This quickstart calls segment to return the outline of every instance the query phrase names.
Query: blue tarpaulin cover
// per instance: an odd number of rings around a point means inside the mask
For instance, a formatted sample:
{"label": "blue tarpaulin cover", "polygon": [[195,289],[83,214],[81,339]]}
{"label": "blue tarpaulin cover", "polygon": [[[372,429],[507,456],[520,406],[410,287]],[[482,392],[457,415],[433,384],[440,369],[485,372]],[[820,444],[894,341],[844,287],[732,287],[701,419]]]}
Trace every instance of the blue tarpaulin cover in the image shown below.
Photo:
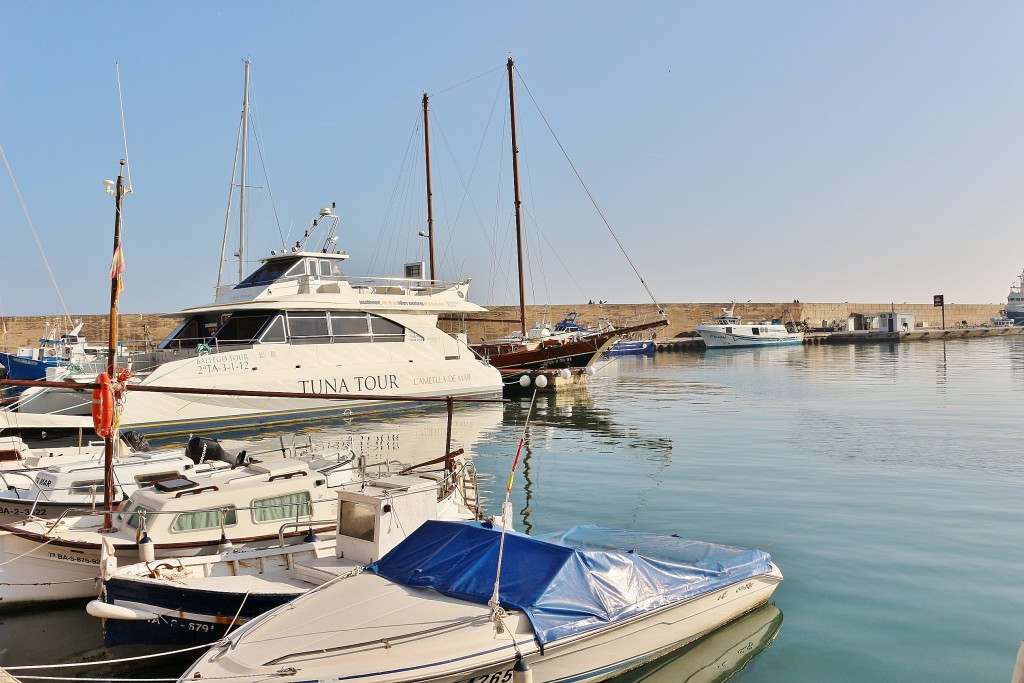
{"label": "blue tarpaulin cover", "polygon": [[[771,557],[765,552],[683,539],[678,537],[589,525],[535,537],[506,531],[499,595],[501,606],[523,610],[531,621],[538,641],[544,645],[563,637],[612,624],[677,601],[699,595],[771,570]],[[382,577],[406,586],[432,589],[448,596],[486,605],[493,592],[501,531],[487,523],[428,521],[370,568]]]}

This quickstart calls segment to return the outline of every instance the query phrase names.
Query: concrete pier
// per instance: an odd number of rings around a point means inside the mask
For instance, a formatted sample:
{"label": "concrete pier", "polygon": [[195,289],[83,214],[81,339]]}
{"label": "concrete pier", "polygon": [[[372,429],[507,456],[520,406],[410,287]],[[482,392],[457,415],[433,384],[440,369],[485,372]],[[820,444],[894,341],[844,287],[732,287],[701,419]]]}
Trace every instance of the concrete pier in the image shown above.
{"label": "concrete pier", "polygon": [[[1024,327],[992,327],[979,326],[975,327],[937,329],[933,328],[921,328],[903,332],[856,331],[842,332],[807,332],[804,337],[804,345],[825,344],[850,344],[892,342],[903,342],[989,338],[1011,336],[1024,336]],[[700,351],[706,348],[702,339],[698,336],[654,340],[658,352],[673,351]]]}

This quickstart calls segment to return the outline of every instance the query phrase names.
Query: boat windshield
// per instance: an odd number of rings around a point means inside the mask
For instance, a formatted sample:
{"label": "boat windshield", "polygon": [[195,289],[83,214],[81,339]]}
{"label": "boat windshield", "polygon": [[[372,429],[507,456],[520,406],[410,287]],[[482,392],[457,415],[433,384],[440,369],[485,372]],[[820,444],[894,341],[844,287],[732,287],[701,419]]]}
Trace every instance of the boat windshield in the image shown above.
{"label": "boat windshield", "polygon": [[265,286],[276,281],[288,273],[291,268],[303,259],[302,257],[296,256],[292,258],[276,260],[266,263],[238,284],[236,288],[242,288],[258,286]]}

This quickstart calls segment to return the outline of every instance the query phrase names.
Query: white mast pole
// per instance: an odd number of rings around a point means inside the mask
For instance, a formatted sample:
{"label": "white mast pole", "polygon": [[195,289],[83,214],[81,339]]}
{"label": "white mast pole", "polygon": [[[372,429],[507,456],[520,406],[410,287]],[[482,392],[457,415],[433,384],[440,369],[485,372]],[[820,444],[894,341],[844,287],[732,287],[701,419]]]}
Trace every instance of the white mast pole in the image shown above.
{"label": "white mast pole", "polygon": [[243,102],[242,125],[242,140],[239,202],[239,246],[238,250],[239,266],[239,284],[245,278],[245,196],[247,184],[247,147],[249,112],[250,64],[250,60],[245,60],[245,88]]}

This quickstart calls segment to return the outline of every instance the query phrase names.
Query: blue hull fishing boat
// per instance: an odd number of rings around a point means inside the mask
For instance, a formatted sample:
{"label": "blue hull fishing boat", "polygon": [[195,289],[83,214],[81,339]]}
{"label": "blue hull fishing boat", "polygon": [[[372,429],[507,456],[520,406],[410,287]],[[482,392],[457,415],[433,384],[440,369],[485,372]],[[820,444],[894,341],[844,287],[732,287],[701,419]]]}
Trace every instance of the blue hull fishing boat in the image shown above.
{"label": "blue hull fishing boat", "polygon": [[614,342],[604,354],[610,357],[618,356],[635,355],[653,357],[656,352],[656,345],[653,339],[645,339],[643,340],[621,340]]}

